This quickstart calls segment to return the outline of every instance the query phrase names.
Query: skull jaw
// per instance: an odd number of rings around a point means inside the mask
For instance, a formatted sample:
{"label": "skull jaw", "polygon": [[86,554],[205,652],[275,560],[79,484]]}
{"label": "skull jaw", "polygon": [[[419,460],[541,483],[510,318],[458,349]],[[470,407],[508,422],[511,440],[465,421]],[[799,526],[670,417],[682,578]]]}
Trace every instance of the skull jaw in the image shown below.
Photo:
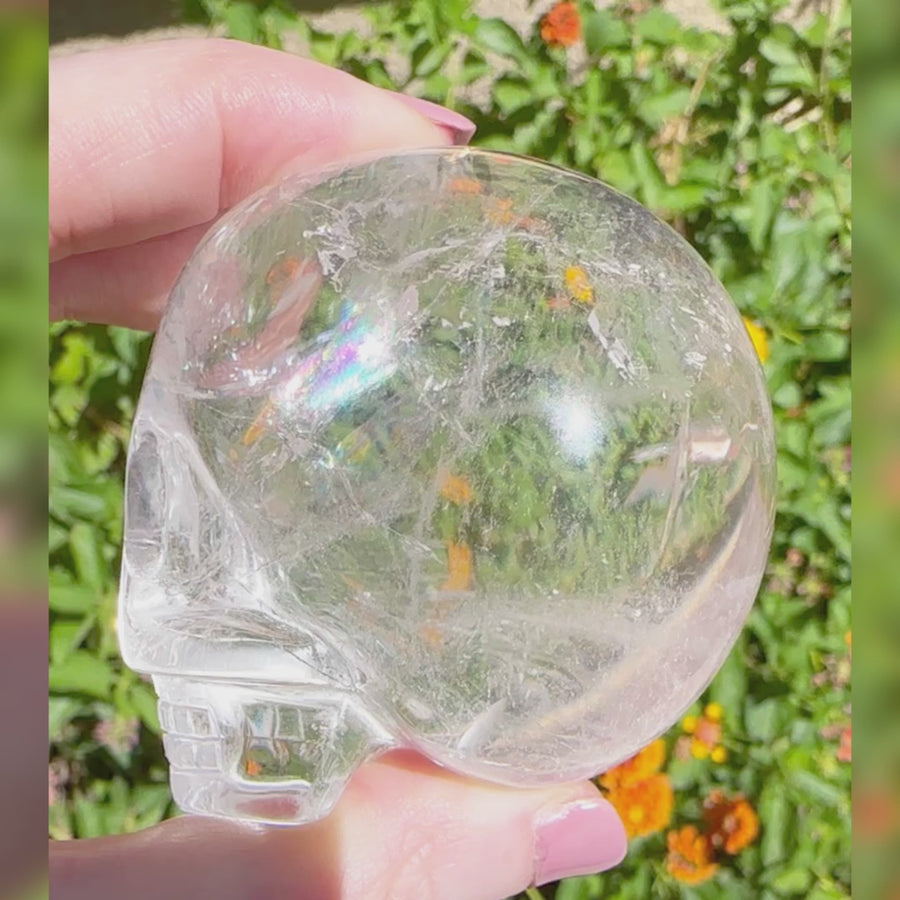
{"label": "skull jaw", "polygon": [[174,800],[183,812],[263,823],[289,825],[313,822],[325,816],[334,806],[355,769],[396,742],[362,706],[360,696],[331,687],[229,682],[154,675]]}

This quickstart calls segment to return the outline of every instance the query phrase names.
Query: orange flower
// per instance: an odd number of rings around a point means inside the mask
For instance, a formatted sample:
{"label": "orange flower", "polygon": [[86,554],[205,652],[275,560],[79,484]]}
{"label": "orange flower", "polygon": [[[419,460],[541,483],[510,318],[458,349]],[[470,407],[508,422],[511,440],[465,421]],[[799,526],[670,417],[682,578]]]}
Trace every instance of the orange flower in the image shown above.
{"label": "orange flower", "polygon": [[637,782],[626,784],[618,784],[609,791],[607,798],[622,819],[628,839],[656,832],[667,826],[671,818],[674,800],[673,791],[668,776],[661,774],[654,774]]}
{"label": "orange flower", "polygon": [[293,257],[287,257],[278,261],[270,267],[266,275],[265,280],[266,284],[276,292],[279,296],[283,291],[285,286],[294,280],[300,272],[301,268],[301,264],[299,260]]}
{"label": "orange flower", "polygon": [[476,179],[465,177],[458,177],[449,180],[447,184],[450,191],[460,194],[468,194],[479,195],[483,193],[484,188],[482,183]]}
{"label": "orange flower", "polygon": [[485,204],[485,213],[486,217],[492,224],[500,226],[508,225],[514,222],[516,217],[512,211],[512,200],[509,198],[495,197],[489,197]]}
{"label": "orange flower", "polygon": [[668,852],[666,864],[668,872],[677,880],[687,884],[698,884],[709,880],[715,873],[718,867],[712,857],[712,848],[707,837],[698,833],[694,826],[688,825],[667,834],[667,844]]}
{"label": "orange flower", "polygon": [[729,799],[721,790],[713,790],[704,802],[704,815],[710,834],[710,843],[715,847],[723,850],[730,855],[735,855],[756,839],[759,828],[757,816],[747,800],[741,794]]}
{"label": "orange flower", "polygon": [[246,430],[241,437],[241,442],[246,448],[255,443],[267,428],[269,419],[274,411],[274,405],[271,400],[267,400],[262,409],[256,418]]}
{"label": "orange flower", "polygon": [[609,791],[621,786],[631,786],[650,777],[660,770],[665,760],[665,743],[664,739],[658,739],[642,749],[634,756],[600,776],[599,780],[601,785]]}
{"label": "orange flower", "polygon": [[468,482],[464,477],[451,475],[447,474],[442,480],[440,487],[440,495],[452,503],[459,505],[467,503],[473,498],[473,492]]}
{"label": "orange flower", "polygon": [[471,548],[467,545],[462,543],[446,542],[447,552],[448,576],[440,590],[449,591],[464,591],[469,589],[471,581],[473,562],[473,556]]}
{"label": "orange flower", "polygon": [[589,282],[584,269],[579,266],[568,266],[565,271],[564,278],[567,289],[573,298],[579,302],[584,303],[590,303],[593,299],[593,290]]}
{"label": "orange flower", "polygon": [[571,301],[567,296],[561,295],[555,295],[545,301],[546,308],[550,310],[559,311],[568,310],[571,306]]}
{"label": "orange flower", "polygon": [[420,635],[425,642],[426,643],[433,647],[439,647],[443,642],[443,635],[439,627],[432,625],[425,625],[420,631]]}
{"label": "orange flower", "polygon": [[761,363],[765,363],[769,356],[768,340],[765,330],[750,319],[745,316],[743,321],[755,351]]}
{"label": "orange flower", "polygon": [[581,23],[577,7],[574,2],[557,2],[541,21],[540,32],[541,39],[550,46],[567,47],[577,42],[581,35]]}

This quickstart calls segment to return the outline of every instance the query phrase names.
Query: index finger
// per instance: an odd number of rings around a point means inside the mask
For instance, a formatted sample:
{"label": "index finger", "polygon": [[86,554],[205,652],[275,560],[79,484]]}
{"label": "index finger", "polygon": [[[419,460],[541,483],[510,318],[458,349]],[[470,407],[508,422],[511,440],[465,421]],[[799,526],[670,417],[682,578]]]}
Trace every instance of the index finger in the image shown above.
{"label": "index finger", "polygon": [[[441,145],[471,135],[471,122],[437,106],[416,107],[417,101],[373,87],[349,75],[295,56],[233,41],[184,39],[118,47],[52,60],[50,82],[50,255],[55,267],[77,255],[127,248],[145,242],[168,274],[184,260],[169,260],[169,236],[173,237],[171,252],[183,257],[198,236],[196,230],[275,177],[285,168],[310,169],[339,158],[375,149]],[[50,280],[52,287],[65,285],[69,311],[89,319],[106,286],[92,292],[90,283],[107,262],[115,274],[115,259],[99,259]],[[98,318],[128,322],[127,310],[111,316],[107,307]]]}

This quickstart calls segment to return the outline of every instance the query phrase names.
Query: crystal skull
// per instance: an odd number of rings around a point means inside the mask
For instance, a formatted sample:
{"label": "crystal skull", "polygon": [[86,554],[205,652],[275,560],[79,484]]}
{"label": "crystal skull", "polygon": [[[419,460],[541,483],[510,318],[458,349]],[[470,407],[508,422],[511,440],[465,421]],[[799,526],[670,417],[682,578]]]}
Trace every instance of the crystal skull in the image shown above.
{"label": "crystal skull", "polygon": [[391,747],[413,748],[451,770],[516,787],[595,776],[661,734],[701,694],[732,646],[759,587],[772,531],[774,484],[773,431],[762,373],[739,315],[716,278],[686,241],[632,200],[585,176],[512,155],[456,148],[379,155],[282,181],[226,214],[201,243],[174,288],[154,346],[134,425],[128,464],[119,629],[124,660],[155,682],[175,801],[186,811],[269,822],[309,822],[329,812],[356,766]]}

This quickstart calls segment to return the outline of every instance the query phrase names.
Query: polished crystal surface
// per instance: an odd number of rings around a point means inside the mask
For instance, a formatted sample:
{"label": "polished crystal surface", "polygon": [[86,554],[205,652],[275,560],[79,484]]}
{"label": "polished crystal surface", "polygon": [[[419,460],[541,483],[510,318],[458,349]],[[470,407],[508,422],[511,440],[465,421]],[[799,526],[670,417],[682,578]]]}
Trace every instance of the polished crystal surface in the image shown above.
{"label": "polished crystal surface", "polygon": [[534,161],[469,149],[442,149],[377,157],[277,184],[228,214],[211,230],[179,277],[158,335],[135,422],[129,462],[120,630],[124,659],[155,679],[176,799],[186,810],[267,821],[308,821],[326,813],[356,765],[391,746],[413,747],[454,770],[509,785],[536,785],[594,775],[627,757],[671,725],[708,683],[730,648],[755,597],[765,562],[773,517],[774,463],[772,427],[762,374],[739,315],[715,277],[683,239],[639,205],[596,181]]}

